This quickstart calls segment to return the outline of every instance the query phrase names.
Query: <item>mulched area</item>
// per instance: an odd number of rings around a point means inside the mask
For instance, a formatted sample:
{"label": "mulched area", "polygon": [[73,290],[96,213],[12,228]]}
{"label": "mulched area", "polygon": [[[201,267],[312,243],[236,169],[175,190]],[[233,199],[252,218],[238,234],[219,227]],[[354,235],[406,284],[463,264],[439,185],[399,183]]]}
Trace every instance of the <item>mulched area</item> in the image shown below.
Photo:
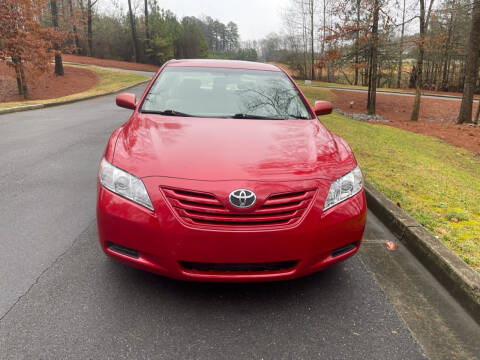
{"label": "mulched area", "polygon": [[[45,74],[36,79],[34,83],[29,85],[29,96],[28,100],[43,100],[62,97],[88,90],[98,83],[97,75],[93,71],[86,69],[68,66],[64,66],[64,76],[55,76],[52,64],[51,70]],[[13,70],[4,64],[0,64],[0,102],[21,101],[25,100],[23,95],[18,95],[16,81]]]}
{"label": "mulched area", "polygon": [[[410,121],[410,117],[415,97],[377,93],[377,114],[390,121],[384,124],[413,132],[436,137],[441,139],[455,146],[461,147],[480,155],[480,127],[468,125],[456,125],[455,121],[459,113],[461,100],[422,98],[420,114],[420,121],[416,122]],[[367,98],[367,93],[362,93],[343,90],[331,90],[335,95],[334,105],[344,111],[350,113],[365,113]],[[476,100],[473,108],[474,114],[477,110],[478,103]]]}
{"label": "mulched area", "polygon": [[92,65],[117,68],[131,70],[145,71],[149,71],[156,72],[159,68],[159,66],[148,64],[144,64],[131,62],[112,60],[95,58],[83,56],[64,54],[62,57],[64,61],[73,62]]}

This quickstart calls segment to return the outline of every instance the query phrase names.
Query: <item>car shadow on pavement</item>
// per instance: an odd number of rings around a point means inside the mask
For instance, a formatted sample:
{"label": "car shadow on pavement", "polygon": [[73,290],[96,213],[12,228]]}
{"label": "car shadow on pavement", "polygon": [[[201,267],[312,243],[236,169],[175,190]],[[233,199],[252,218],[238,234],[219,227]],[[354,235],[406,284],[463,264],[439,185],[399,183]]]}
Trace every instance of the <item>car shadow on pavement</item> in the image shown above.
{"label": "car shadow on pavement", "polygon": [[289,303],[300,296],[307,296],[312,292],[321,297],[337,292],[349,281],[349,275],[344,264],[339,264],[323,271],[298,279],[274,282],[241,283],[192,282],[176,280],[129,267],[109,258],[105,265],[108,269],[108,273],[114,273],[118,288],[126,287],[125,291],[133,291],[143,297],[160,293],[164,301],[166,296],[170,296],[174,299],[188,299],[188,301],[210,303],[214,301],[218,306],[223,303],[234,304],[241,304],[246,301],[251,305],[257,303],[271,303],[280,304],[284,302]]}

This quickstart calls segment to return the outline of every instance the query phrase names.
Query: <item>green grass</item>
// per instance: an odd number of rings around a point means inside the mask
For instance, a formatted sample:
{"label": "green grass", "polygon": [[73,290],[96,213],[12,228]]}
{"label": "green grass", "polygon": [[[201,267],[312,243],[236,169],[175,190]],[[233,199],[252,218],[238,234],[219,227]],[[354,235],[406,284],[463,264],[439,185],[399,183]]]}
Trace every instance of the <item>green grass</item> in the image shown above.
{"label": "green grass", "polygon": [[94,95],[99,95],[108,93],[149,79],[149,77],[124,71],[108,70],[93,66],[85,66],[75,65],[75,67],[82,67],[95,72],[99,80],[97,84],[90,89],[86,91],[59,98],[44,100],[29,100],[17,102],[10,102],[0,103],[0,109],[4,109],[29,105],[53,103],[60,101],[79,99]]}
{"label": "green grass", "polygon": [[325,100],[332,101],[335,99],[335,95],[332,92],[327,89],[319,88],[318,87],[304,86],[300,85],[299,87],[306,97],[313,103],[314,100]]}
{"label": "green grass", "polygon": [[[338,88],[353,89],[368,90],[367,86],[354,85],[339,83],[333,83],[321,81],[312,81],[313,85],[322,87],[327,88]],[[388,88],[377,88],[377,92],[387,92],[410,93],[414,93],[414,90],[410,89]],[[300,85],[304,85],[304,80],[296,80],[297,84]]]}
{"label": "green grass", "polygon": [[[352,85],[340,83],[335,83],[320,81],[314,81],[316,80],[312,81],[312,85],[319,86],[327,88],[334,88],[338,87],[352,89],[357,89],[368,90],[368,87],[356,85]],[[305,85],[305,80],[296,80],[297,84],[301,85]]]}
{"label": "green grass", "polygon": [[[475,270],[480,271],[480,158],[469,151],[449,145],[436,138],[413,133],[388,126],[357,121],[335,113],[319,119],[332,131],[343,137],[351,146],[367,180],[375,186],[394,202],[400,204],[403,209],[442,241]],[[332,96],[328,94],[329,90],[304,87],[307,98],[313,103],[314,98],[331,100]]]}

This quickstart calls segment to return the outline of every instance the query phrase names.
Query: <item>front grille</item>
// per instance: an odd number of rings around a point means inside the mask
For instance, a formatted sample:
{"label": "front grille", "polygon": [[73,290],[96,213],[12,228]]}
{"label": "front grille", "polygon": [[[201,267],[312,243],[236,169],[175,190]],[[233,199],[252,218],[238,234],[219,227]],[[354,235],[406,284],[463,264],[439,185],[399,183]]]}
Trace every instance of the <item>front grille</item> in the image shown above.
{"label": "front grille", "polygon": [[281,262],[261,263],[240,263],[232,264],[210,263],[188,262],[181,261],[180,264],[184,269],[189,270],[207,272],[259,272],[274,271],[287,270],[293,268],[299,261],[285,261]]}
{"label": "front grille", "polygon": [[196,191],[168,188],[162,188],[169,202],[179,217],[187,223],[191,224],[217,226],[253,227],[265,226],[286,225],[294,224],[299,221],[307,209],[315,193],[314,189],[287,193],[270,195],[260,206],[249,212],[228,209],[215,195]]}

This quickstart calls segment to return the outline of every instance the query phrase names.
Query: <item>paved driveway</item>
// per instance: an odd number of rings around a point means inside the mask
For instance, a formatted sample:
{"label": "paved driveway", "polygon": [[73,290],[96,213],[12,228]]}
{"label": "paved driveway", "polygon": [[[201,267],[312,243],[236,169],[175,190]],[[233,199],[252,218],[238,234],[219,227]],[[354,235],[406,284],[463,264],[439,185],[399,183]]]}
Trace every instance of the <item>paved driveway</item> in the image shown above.
{"label": "paved driveway", "polygon": [[[459,358],[473,358],[479,354],[480,329],[404,248],[390,254],[383,245],[385,239],[395,239],[370,213],[364,244],[359,255],[336,267],[301,280],[266,284],[199,284],[178,282],[128,268],[105,257],[99,248],[95,222],[96,171],[107,140],[113,130],[128,119],[130,112],[114,106],[114,96],[108,96],[63,106],[0,116],[0,359],[40,358],[44,359],[69,358],[262,359],[421,359],[425,354],[433,358],[455,355]],[[133,89],[138,96],[144,87]]]}

